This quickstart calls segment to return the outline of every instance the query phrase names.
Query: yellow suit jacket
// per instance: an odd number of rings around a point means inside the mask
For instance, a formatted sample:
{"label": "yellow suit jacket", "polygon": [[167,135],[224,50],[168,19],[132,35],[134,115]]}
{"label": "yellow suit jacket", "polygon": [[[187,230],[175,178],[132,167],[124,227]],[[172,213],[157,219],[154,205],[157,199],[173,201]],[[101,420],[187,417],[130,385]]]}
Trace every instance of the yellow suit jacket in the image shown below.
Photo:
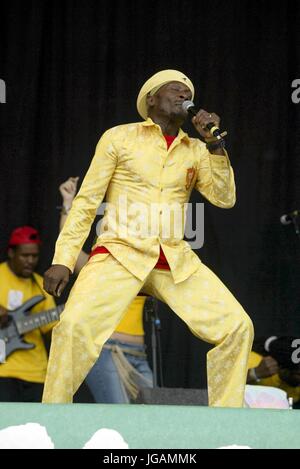
{"label": "yellow suit jacket", "polygon": [[161,245],[170,267],[175,283],[183,281],[196,271],[200,261],[187,242],[183,241],[185,208],[193,188],[197,190],[214,205],[223,208],[231,208],[235,202],[235,186],[233,172],[227,154],[223,156],[210,154],[202,141],[190,137],[180,129],[177,137],[168,150],[160,127],[149,118],[147,121],[114,127],[103,134],[96,148],[96,152],[61,233],[57,241],[53,264],[63,264],[73,271],[78,255],[88,235],[99,206],[106,196],[106,208],[96,246],[105,246],[118,261],[135,276],[143,281],[154,267],[158,259]]}

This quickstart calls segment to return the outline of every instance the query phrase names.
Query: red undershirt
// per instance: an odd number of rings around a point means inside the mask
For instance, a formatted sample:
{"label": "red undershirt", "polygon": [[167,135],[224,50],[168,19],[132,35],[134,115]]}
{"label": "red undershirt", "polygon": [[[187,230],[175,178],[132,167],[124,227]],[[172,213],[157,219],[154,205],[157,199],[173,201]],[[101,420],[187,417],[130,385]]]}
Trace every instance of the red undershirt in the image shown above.
{"label": "red undershirt", "polygon": [[[157,263],[154,268],[159,269],[170,270],[167,260],[163,251],[161,247],[160,248],[160,254]],[[101,253],[108,253],[109,251],[108,249],[103,246],[98,246],[100,247],[96,247],[92,252],[91,251],[90,258],[95,255]],[[177,136],[164,135],[164,136],[166,140],[168,150],[169,148],[176,137]]]}

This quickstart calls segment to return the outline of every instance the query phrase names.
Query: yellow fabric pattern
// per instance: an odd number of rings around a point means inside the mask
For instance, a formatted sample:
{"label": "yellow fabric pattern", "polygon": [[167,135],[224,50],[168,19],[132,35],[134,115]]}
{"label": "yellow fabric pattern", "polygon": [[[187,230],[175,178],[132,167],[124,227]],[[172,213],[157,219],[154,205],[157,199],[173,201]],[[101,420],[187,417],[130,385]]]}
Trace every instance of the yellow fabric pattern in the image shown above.
{"label": "yellow fabric pattern", "polygon": [[[43,340],[41,336],[41,329],[44,334],[53,327],[53,324],[42,328],[34,330],[23,337],[26,342],[36,344],[34,349],[22,351],[15,351],[7,358],[5,363],[0,364],[0,377],[10,377],[38,383],[43,383],[45,379],[47,366],[47,356]],[[11,271],[6,263],[0,263],[0,305],[10,310],[14,309],[22,304],[26,301],[34,296],[42,294],[38,286],[30,279],[25,279],[18,277]],[[55,307],[55,303],[52,297],[43,291],[45,300],[40,303],[33,308],[32,313],[37,313]],[[39,284],[42,285],[42,277],[35,273],[35,277]]]}
{"label": "yellow fabric pattern", "polygon": [[[243,405],[248,360],[253,338],[253,327],[251,321],[237,301],[217,277],[203,264],[199,261],[195,272],[186,280],[175,286],[170,271],[153,269],[144,283],[134,276],[113,257],[108,253],[93,256],[81,271],[71,292],[60,322],[53,330],[52,343],[43,399],[45,403],[56,403],[71,402],[74,394],[99,356],[103,345],[111,335],[132,301],[140,291],[148,295],[157,296],[159,300],[169,304],[172,309],[188,326],[195,335],[210,343],[216,344],[215,348],[209,351],[207,359],[209,403],[213,406],[239,407]],[[118,295],[116,291],[116,277],[118,281]]]}
{"label": "yellow fabric pattern", "polygon": [[143,320],[143,311],[146,298],[147,297],[137,296],[135,300],[131,303],[124,316],[124,317],[118,325],[115,332],[119,332],[127,334],[138,335],[144,335]]}
{"label": "yellow fabric pattern", "polygon": [[[289,385],[285,382],[281,380],[278,374],[274,374],[273,376],[266,378],[261,379],[257,384],[264,386],[272,386],[281,389],[286,392],[288,397],[292,397],[295,404],[300,400],[300,386],[294,387]],[[248,364],[248,369],[255,368],[259,365],[263,357],[263,356],[255,352],[251,351]]]}
{"label": "yellow fabric pattern", "polygon": [[[183,282],[198,269],[198,257],[192,251],[189,244],[183,240],[184,232],[184,204],[188,202],[193,187],[213,204],[222,208],[231,208],[235,202],[235,188],[234,177],[228,156],[211,155],[204,144],[198,139],[191,138],[181,130],[168,150],[160,127],[150,119],[144,122],[119,126],[106,131],[98,143],[94,157],[80,189],[74,201],[69,215],[57,241],[53,264],[62,264],[73,270],[80,251],[87,237],[98,208],[105,195],[107,205],[101,226],[101,232],[94,247],[104,245],[121,264],[140,280],[144,281],[154,267],[159,257],[160,245],[163,249],[175,283]],[[140,220],[136,210],[131,210],[139,204],[147,211]],[[148,224],[148,234],[142,233]],[[170,218],[170,206],[174,210]],[[187,180],[193,175],[187,187]],[[137,232],[140,224],[142,231]]]}

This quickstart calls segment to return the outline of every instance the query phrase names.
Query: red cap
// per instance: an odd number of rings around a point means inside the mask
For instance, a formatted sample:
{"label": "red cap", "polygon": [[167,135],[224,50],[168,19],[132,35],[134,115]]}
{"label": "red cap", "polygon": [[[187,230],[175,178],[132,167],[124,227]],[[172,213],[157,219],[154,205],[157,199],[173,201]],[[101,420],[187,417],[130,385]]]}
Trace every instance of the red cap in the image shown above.
{"label": "red cap", "polygon": [[10,247],[23,244],[41,244],[41,238],[40,240],[39,232],[35,229],[29,226],[23,226],[17,228],[11,233],[8,245]]}

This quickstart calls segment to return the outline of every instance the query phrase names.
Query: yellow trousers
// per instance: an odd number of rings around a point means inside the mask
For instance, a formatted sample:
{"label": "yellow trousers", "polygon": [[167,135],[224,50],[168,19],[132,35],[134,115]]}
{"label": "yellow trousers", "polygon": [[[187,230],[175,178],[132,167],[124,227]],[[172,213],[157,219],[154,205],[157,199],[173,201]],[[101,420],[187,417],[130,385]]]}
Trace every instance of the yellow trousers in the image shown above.
{"label": "yellow trousers", "polygon": [[239,407],[243,406],[248,359],[253,339],[253,328],[251,320],[234,297],[222,283],[205,265],[200,263],[197,271],[185,281],[175,285],[170,271],[154,269],[143,283],[135,277],[108,253],[95,255],[81,271],[71,292],[59,324],[54,328],[43,399],[44,403],[71,403],[73,396],[98,358],[103,345],[114,331],[128,307],[140,291],[153,296],[166,303],[188,326],[197,337],[216,345],[207,354],[207,364],[209,405],[223,407]]}

